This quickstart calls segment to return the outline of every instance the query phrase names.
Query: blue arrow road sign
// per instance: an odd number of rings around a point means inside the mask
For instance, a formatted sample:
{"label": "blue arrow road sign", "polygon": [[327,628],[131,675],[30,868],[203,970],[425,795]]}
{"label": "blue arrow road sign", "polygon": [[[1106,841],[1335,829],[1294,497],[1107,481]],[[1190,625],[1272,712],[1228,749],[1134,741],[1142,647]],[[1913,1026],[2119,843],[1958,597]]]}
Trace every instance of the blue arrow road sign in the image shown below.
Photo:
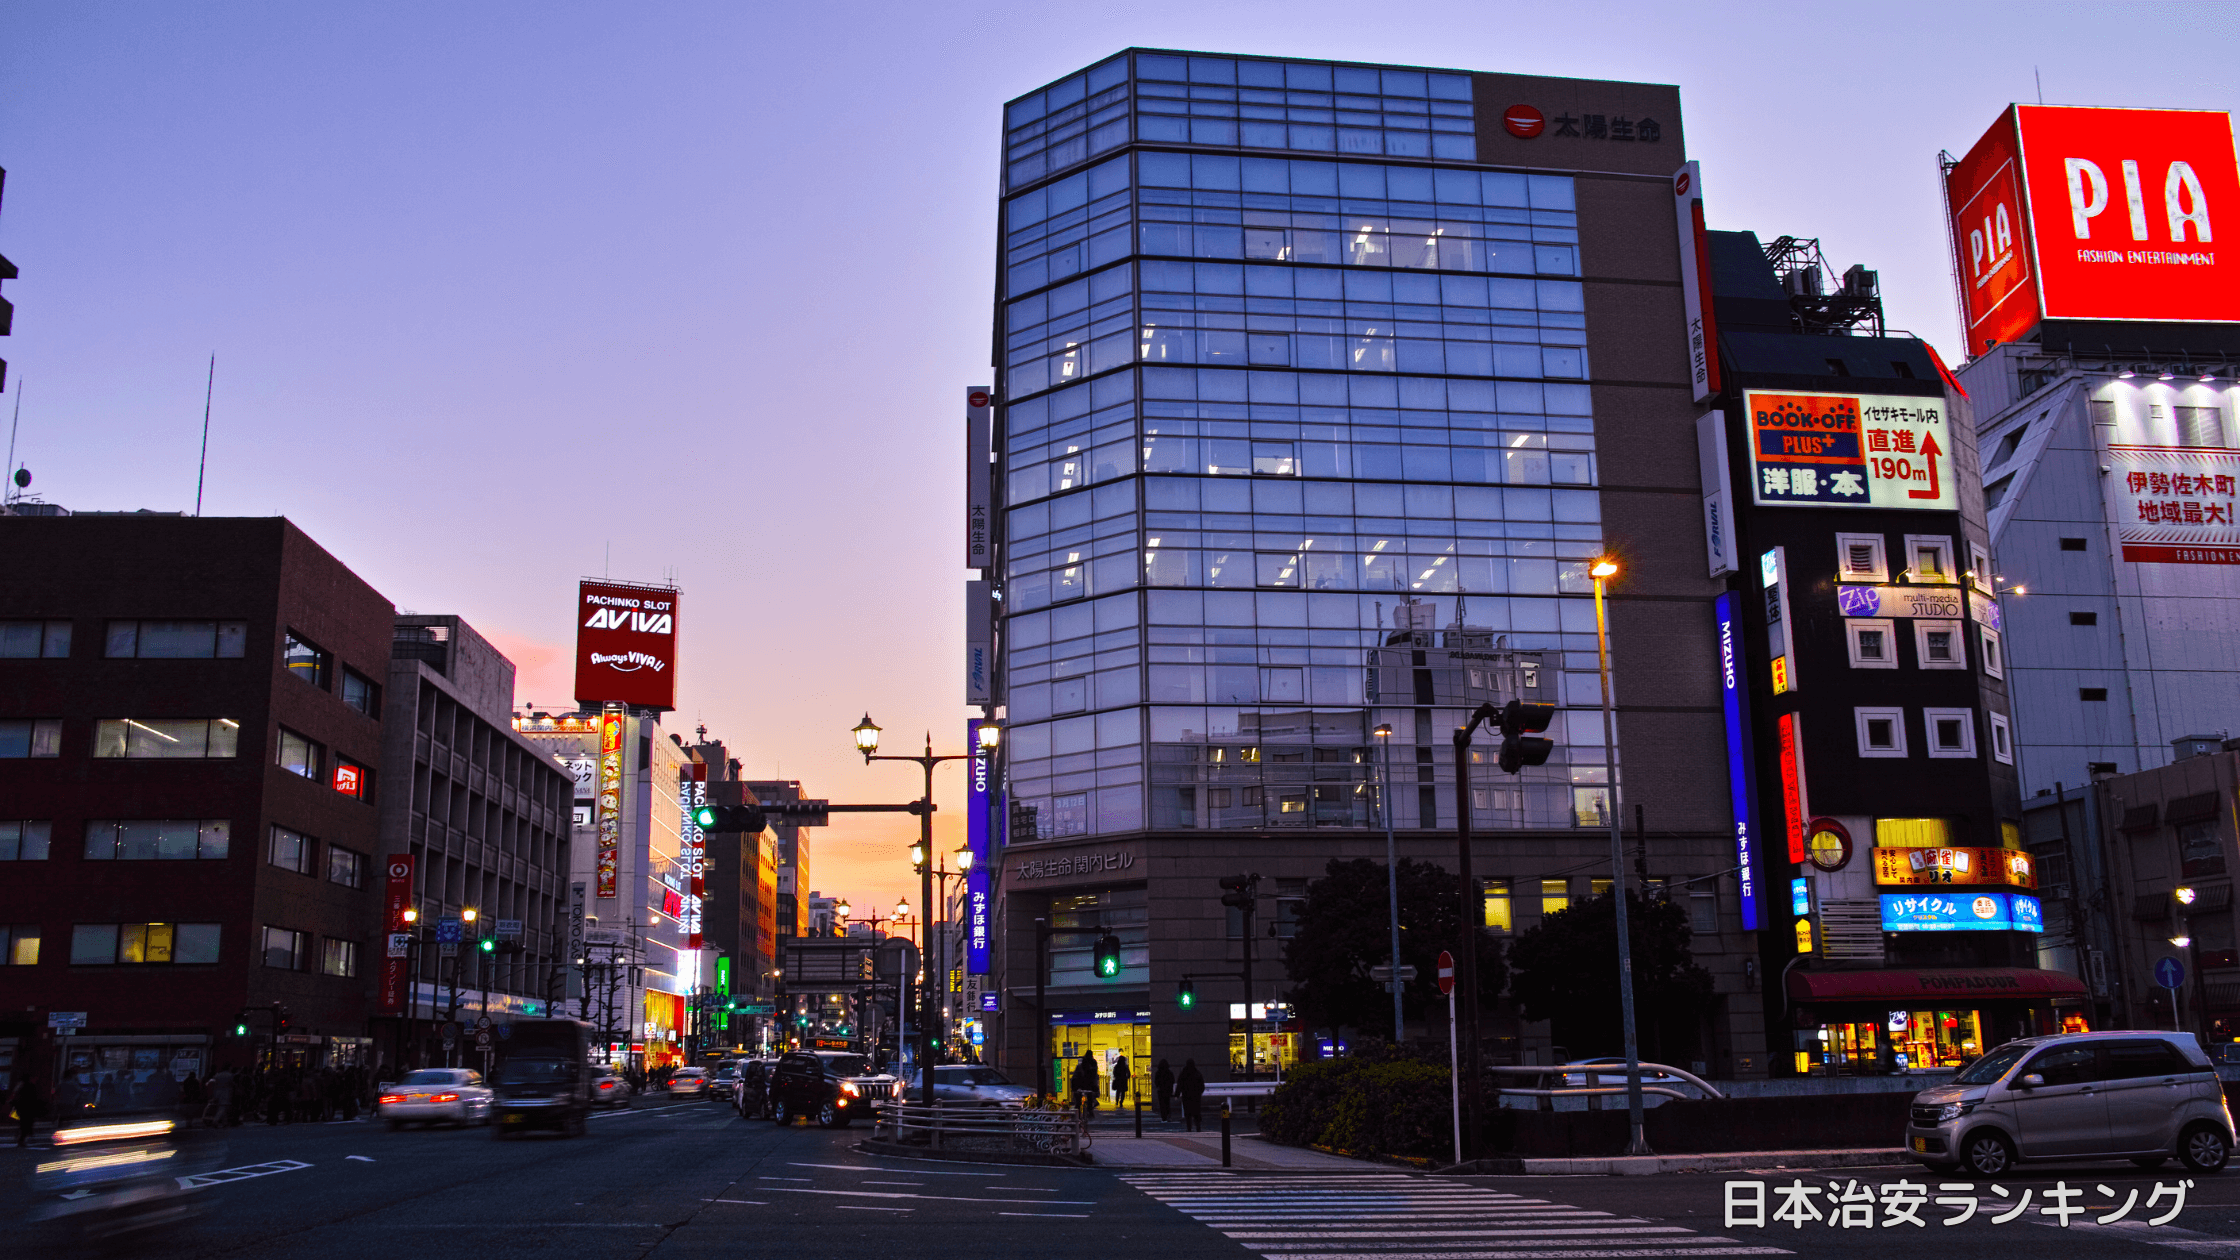
{"label": "blue arrow road sign", "polygon": [[2175,990],[2183,984],[2185,973],[2184,965],[2176,958],[2167,956],[2157,961],[2154,968],[2155,978],[2160,986]]}
{"label": "blue arrow road sign", "polygon": [[458,944],[462,937],[462,922],[457,919],[442,919],[437,926],[437,941],[442,944]]}

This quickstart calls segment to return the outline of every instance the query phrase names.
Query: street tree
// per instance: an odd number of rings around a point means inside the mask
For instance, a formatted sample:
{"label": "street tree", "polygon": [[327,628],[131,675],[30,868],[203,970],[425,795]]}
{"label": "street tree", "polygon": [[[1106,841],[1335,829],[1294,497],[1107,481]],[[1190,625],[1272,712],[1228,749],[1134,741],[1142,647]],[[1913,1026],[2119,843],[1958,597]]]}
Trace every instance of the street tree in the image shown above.
{"label": "street tree", "polygon": [[[1364,1034],[1390,1034],[1391,997],[1370,970],[1387,962],[1390,951],[1390,919],[1385,864],[1369,859],[1329,861],[1324,877],[1308,883],[1305,902],[1283,955],[1288,976],[1296,983],[1290,998],[1309,1027],[1352,1028]],[[1442,1020],[1446,1003],[1435,987],[1435,961],[1442,950],[1459,952],[1463,938],[1460,878],[1435,864],[1402,859],[1397,871],[1401,932],[1401,963],[1414,966],[1418,974],[1403,990],[1404,1011],[1411,1020],[1425,1017],[1434,1003]],[[1481,1001],[1490,1006],[1503,988],[1505,972],[1499,941],[1482,930],[1476,934]]]}
{"label": "street tree", "polygon": [[[1622,1054],[1614,898],[1606,893],[1545,916],[1539,925],[1519,934],[1509,949],[1513,995],[1526,1019],[1551,1021],[1553,1041],[1577,1058]],[[1667,1062],[1697,1057],[1702,1019],[1712,1003],[1713,985],[1710,973],[1693,962],[1689,919],[1683,907],[1628,890],[1628,906],[1639,1048],[1645,1060]]]}

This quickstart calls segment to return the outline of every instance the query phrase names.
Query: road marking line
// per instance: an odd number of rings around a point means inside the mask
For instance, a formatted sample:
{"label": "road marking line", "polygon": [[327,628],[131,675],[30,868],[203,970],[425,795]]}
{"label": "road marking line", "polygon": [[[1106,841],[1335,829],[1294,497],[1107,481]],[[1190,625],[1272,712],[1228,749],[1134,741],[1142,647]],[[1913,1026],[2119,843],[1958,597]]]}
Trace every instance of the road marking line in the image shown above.
{"label": "road marking line", "polygon": [[1016,1212],[999,1212],[998,1216],[1056,1219],[1090,1219],[1090,1214],[1060,1214]]}
{"label": "road marking line", "polygon": [[1094,1206],[1096,1201],[1071,1201],[1067,1200],[1047,1201],[925,1195],[889,1191],[883,1192],[816,1189],[782,1186],[768,1188],[772,1192],[804,1193],[848,1197],[870,1197],[888,1199],[915,1199],[962,1203],[998,1203],[1005,1202],[1068,1205]]}
{"label": "road marking line", "polygon": [[811,1181],[811,1178],[790,1177],[783,1177],[767,1175],[762,1175],[758,1179],[769,1180],[794,1181],[807,1182]]}
{"label": "road marking line", "polygon": [[788,1161],[789,1166],[843,1170],[854,1172],[865,1172],[900,1173],[912,1175],[937,1175],[946,1176],[985,1177],[985,1173],[955,1172],[942,1172],[929,1170],[907,1169],[896,1169],[874,1166],[841,1165],[795,1161]]}
{"label": "road marking line", "polygon": [[758,1205],[765,1206],[769,1205],[767,1201],[757,1201],[723,1198],[705,1198],[701,1201],[708,1202],[738,1204]]}
{"label": "road marking line", "polygon": [[377,1162],[371,1157],[352,1155],[346,1157],[346,1160],[364,1162]]}
{"label": "road marking line", "polygon": [[903,1186],[922,1187],[927,1183],[895,1181],[875,1181],[867,1180],[860,1183],[866,1185],[880,1185]]}
{"label": "road marking line", "polygon": [[908,1212],[915,1211],[915,1208],[887,1207],[881,1206],[843,1205],[836,1205],[836,1210],[864,1210],[890,1212]]}
{"label": "road marking line", "polygon": [[176,1179],[182,1189],[202,1188],[307,1168],[313,1166],[307,1162],[290,1160],[279,1160],[265,1163],[241,1166],[208,1173],[183,1176]]}

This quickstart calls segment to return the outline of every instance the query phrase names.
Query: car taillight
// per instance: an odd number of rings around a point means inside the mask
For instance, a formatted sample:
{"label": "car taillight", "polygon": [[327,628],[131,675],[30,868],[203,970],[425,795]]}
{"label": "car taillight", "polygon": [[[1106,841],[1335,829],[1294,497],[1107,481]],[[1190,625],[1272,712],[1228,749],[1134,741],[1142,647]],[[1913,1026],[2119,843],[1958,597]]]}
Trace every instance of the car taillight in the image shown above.
{"label": "car taillight", "polygon": [[382,1105],[397,1104],[403,1102],[403,1095],[390,1094],[384,1095],[379,1100]]}
{"label": "car taillight", "polygon": [[459,1100],[459,1095],[455,1093],[442,1093],[434,1096],[432,1101],[440,1103],[455,1101]]}

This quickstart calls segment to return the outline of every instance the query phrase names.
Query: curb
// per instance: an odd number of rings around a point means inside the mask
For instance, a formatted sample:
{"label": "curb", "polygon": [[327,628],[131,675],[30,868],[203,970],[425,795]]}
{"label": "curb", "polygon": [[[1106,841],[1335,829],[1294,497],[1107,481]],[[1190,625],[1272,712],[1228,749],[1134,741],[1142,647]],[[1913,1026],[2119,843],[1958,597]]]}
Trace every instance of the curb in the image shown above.
{"label": "curb", "polygon": [[1908,1163],[1908,1156],[1902,1147],[1863,1149],[1772,1151],[1578,1158],[1529,1158],[1503,1157],[1475,1160],[1435,1170],[1442,1175],[1585,1175],[1630,1176],[1775,1168],[1785,1169],[1838,1168]]}

